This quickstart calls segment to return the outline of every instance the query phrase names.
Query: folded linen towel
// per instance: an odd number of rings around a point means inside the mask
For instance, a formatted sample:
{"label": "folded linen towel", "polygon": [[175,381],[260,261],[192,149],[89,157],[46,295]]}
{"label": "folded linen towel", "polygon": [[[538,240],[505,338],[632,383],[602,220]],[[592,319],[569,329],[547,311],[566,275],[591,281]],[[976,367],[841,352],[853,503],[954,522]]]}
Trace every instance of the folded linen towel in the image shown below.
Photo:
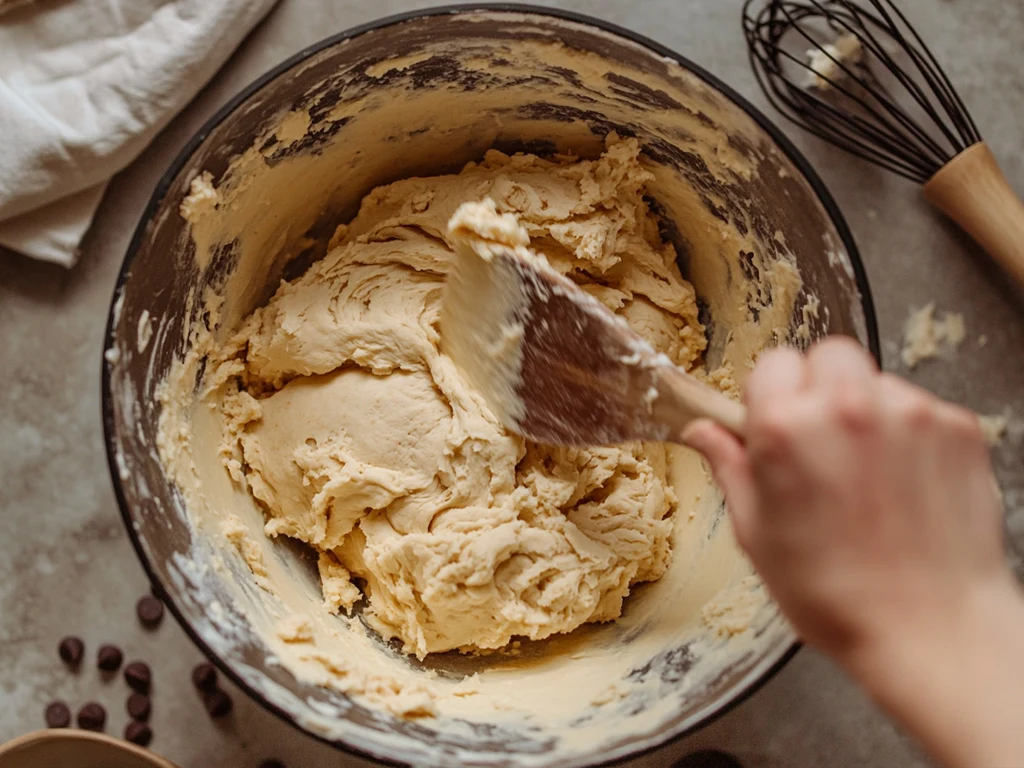
{"label": "folded linen towel", "polygon": [[277,0],[0,0],[0,246],[70,267],[77,259],[78,247],[93,218],[109,178],[129,164],[213,76],[248,33],[273,6]]}

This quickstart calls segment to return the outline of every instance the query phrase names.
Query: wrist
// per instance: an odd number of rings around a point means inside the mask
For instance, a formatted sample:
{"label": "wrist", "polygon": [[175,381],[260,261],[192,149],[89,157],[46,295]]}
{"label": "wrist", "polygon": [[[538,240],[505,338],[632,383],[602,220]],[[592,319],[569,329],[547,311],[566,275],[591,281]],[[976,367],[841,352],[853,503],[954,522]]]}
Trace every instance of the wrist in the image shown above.
{"label": "wrist", "polygon": [[875,698],[884,704],[890,700],[897,704],[906,694],[917,700],[919,688],[942,683],[949,669],[965,673],[982,662],[1001,638],[1016,637],[1019,642],[1024,632],[1024,593],[1008,569],[1005,573],[973,586],[947,611],[917,613],[909,610],[897,625],[881,628],[851,648],[839,661],[854,678]]}
{"label": "wrist", "polygon": [[873,699],[920,741],[938,762],[951,767],[986,765],[1020,765],[1024,754],[1024,734],[1019,727],[1019,714],[1024,698],[1024,660],[1019,651],[1024,645],[1024,593],[1007,570],[1006,578],[975,586],[943,620],[939,627],[931,620],[907,625],[846,659],[847,669],[866,689]]}

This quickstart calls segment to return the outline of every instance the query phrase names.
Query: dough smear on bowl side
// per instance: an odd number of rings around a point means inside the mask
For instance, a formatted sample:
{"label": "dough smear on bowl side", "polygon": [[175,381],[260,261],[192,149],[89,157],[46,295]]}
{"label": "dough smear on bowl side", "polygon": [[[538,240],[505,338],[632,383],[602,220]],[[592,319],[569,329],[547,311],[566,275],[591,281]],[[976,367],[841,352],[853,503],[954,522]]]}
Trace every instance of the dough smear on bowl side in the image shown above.
{"label": "dough smear on bowl side", "polygon": [[[674,248],[661,240],[656,219],[642,196],[650,175],[641,165],[637,141],[610,136],[604,153],[597,161],[492,152],[455,175],[401,180],[369,192],[351,223],[338,229],[327,256],[253,312],[234,336],[211,355],[212,392],[226,415],[221,454],[235,481],[248,489],[266,511],[266,535],[294,537],[316,548],[328,607],[348,611],[363,598],[362,620],[416,657],[456,649],[467,652],[504,648],[515,638],[539,639],[619,617],[632,585],[661,578],[671,559],[670,532],[678,498],[668,479],[668,455],[660,443],[574,449],[534,445],[508,433],[439,349],[439,318],[443,283],[452,255],[447,223],[461,203],[489,198],[523,225],[535,250],[619,315],[677,365],[700,373],[706,343],[693,288],[680,276]],[[710,379],[731,388],[732,377],[721,372]]]}

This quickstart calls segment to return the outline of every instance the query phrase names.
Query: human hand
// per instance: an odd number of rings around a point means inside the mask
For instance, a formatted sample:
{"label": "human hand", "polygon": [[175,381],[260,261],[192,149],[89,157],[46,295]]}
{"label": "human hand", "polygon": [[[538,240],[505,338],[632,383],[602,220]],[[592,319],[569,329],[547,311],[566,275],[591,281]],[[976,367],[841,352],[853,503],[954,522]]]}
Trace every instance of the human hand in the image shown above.
{"label": "human hand", "polygon": [[765,353],[745,387],[748,410],[746,445],[709,422],[698,422],[684,435],[688,444],[705,454],[725,495],[737,539],[759,571],[782,610],[807,642],[829,653],[857,673],[877,664],[880,655],[898,656],[946,635],[994,593],[1013,592],[1012,576],[1003,556],[1000,505],[987,450],[975,415],[964,409],[944,402],[898,378],[878,371],[869,355],[851,340],[833,338],[814,347],[805,357],[790,348]]}

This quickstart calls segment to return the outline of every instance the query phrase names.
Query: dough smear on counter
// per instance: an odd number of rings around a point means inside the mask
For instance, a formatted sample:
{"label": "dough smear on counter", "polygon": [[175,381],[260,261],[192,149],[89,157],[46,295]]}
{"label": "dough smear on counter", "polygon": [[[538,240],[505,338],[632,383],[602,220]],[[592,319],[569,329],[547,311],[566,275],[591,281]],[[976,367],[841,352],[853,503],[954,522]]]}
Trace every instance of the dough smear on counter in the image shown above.
{"label": "dough smear on counter", "polygon": [[936,307],[933,301],[921,308],[912,310],[905,322],[903,344],[901,351],[902,362],[909,370],[913,370],[921,361],[938,357],[940,352],[951,354],[958,349],[966,337],[965,322],[962,314],[946,312],[940,318],[936,316]]}
{"label": "dough smear on counter", "polygon": [[538,639],[618,617],[633,584],[660,579],[671,561],[670,530],[677,497],[669,482],[667,448],[656,443],[580,449],[534,445],[508,433],[440,351],[438,330],[443,281],[453,252],[446,224],[461,203],[491,198],[499,213],[514,213],[536,250],[623,318],[659,350],[690,371],[701,365],[705,341],[693,289],[679,274],[674,248],[662,242],[656,220],[642,197],[650,176],[640,163],[638,143],[611,136],[601,159],[510,157],[494,150],[456,175],[403,180],[371,191],[354,220],[336,232],[329,254],[294,282],[283,283],[268,304],[251,315],[234,337],[216,352],[214,379],[226,383],[214,392],[227,421],[220,454],[236,482],[245,485],[266,510],[266,534],[291,536],[317,548],[326,606],[336,612],[364,600],[363,617],[375,630],[421,658],[434,651],[499,649],[518,637]]}

